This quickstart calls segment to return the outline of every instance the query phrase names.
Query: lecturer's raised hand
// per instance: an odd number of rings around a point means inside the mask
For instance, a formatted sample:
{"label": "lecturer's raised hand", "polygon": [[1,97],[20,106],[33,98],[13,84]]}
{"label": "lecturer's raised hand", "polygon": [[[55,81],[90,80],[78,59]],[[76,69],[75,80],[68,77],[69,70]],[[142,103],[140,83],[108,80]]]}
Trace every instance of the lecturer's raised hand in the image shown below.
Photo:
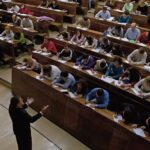
{"label": "lecturer's raised hand", "polygon": [[49,107],[49,105],[44,106],[41,110],[40,113],[43,115]]}
{"label": "lecturer's raised hand", "polygon": [[32,98],[27,98],[27,102],[26,103],[27,105],[31,105],[34,101],[34,99]]}

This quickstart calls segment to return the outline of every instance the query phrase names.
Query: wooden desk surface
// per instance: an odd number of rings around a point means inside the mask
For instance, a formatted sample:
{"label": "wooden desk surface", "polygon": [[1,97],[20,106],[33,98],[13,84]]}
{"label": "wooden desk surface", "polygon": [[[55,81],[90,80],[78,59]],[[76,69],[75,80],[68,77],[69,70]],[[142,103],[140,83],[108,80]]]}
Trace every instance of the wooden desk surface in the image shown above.
{"label": "wooden desk surface", "polygon": [[[149,60],[150,58],[150,49],[149,47],[145,45],[141,45],[140,43],[130,43],[127,39],[127,41],[122,38],[111,36],[107,35],[109,36],[107,36],[109,40],[113,43],[115,43],[119,44],[121,49],[123,50],[126,55],[130,54],[133,50],[138,49],[136,48],[144,47],[148,54],[148,59],[146,60]],[[100,32],[88,29],[85,30],[85,29],[73,27],[72,26],[68,26],[67,30],[71,33],[72,36],[74,34],[76,30],[81,30],[82,32],[85,36],[89,36],[89,35],[96,38],[96,39],[100,39],[98,38],[102,37],[103,34]]]}
{"label": "wooden desk surface", "polygon": [[123,124],[119,124],[113,121],[112,117],[112,113],[107,110],[94,110],[90,108],[85,106],[82,99],[78,100],[70,98],[69,96],[62,93],[57,89],[48,85],[51,83],[46,80],[40,81],[36,79],[36,74],[31,71],[27,71],[23,72],[13,67],[12,74],[12,91],[14,94],[23,96],[25,98],[29,96],[34,98],[35,102],[32,106],[33,109],[39,111],[42,106],[49,104],[51,109],[47,113],[45,117],[52,121],[59,126],[64,129],[77,138],[87,145],[92,149],[99,150],[113,150],[122,149],[127,150],[136,148],[136,150],[142,150],[140,149],[149,150],[150,145],[149,138],[142,138],[131,132],[132,128]]}
{"label": "wooden desk surface", "polygon": [[[60,62],[56,56],[51,57],[40,55],[42,54],[33,53],[33,58],[34,58],[39,62],[42,64],[46,64],[51,63],[57,66],[63,70],[65,70],[79,77],[84,78],[88,81],[89,81],[94,84],[108,90],[109,91],[115,96],[112,96],[116,98],[114,99],[119,101],[117,102],[121,102],[123,100],[130,102],[133,102],[137,104],[142,106],[142,107],[147,109],[150,110],[149,107],[150,99],[143,99],[134,94],[135,93],[131,90],[124,90],[123,88],[115,86],[112,82],[112,84],[110,84],[106,82],[101,79],[102,75],[103,74],[98,73],[90,75],[86,70],[78,69],[77,69],[72,66],[76,65],[72,62],[68,62],[64,63]],[[117,94],[117,98],[116,96]]]}

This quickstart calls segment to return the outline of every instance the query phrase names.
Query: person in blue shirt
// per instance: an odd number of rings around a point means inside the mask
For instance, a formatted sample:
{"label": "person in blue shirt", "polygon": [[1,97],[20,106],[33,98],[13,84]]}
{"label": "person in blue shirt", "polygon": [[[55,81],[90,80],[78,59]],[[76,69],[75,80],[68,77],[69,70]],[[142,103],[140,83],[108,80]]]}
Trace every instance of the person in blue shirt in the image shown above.
{"label": "person in blue shirt", "polygon": [[118,22],[121,23],[128,23],[126,24],[130,23],[131,18],[128,11],[125,11],[120,17],[119,15]]}
{"label": "person in blue shirt", "polygon": [[100,18],[105,20],[111,18],[110,12],[108,11],[106,7],[102,7],[104,8],[98,12],[95,16],[95,18]]}
{"label": "person in blue shirt", "polygon": [[89,103],[90,103],[90,107],[99,108],[107,108],[107,107],[109,103],[109,95],[108,91],[105,90],[101,88],[95,88],[93,89],[87,94],[86,98],[86,102]]}
{"label": "person in blue shirt", "polygon": [[109,76],[113,78],[114,79],[118,80],[121,75],[123,74],[124,70],[124,68],[122,64],[123,62],[122,63],[122,58],[118,57],[120,56],[115,56],[113,62],[109,64],[109,66],[107,72],[106,71],[105,76]]}
{"label": "person in blue shirt", "polygon": [[93,57],[94,56],[88,55],[90,56],[86,55],[83,55],[79,57],[76,59],[76,61],[75,65],[81,66],[82,69],[91,69],[94,65],[95,61]]}

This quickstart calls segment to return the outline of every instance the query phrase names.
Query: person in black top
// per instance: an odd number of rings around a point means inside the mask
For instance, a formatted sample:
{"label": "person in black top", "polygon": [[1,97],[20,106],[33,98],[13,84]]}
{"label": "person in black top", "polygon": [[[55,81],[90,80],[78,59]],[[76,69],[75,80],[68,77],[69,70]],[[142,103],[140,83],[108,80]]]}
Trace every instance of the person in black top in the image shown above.
{"label": "person in black top", "polygon": [[40,112],[33,116],[30,116],[25,109],[33,102],[33,100],[32,98],[28,99],[26,103],[24,103],[22,98],[18,96],[14,96],[16,97],[12,97],[10,102],[9,109],[9,113],[12,121],[14,134],[15,134],[18,145],[18,150],[32,150],[32,141],[31,134],[30,123],[32,123],[39,119],[43,114],[48,107],[48,105],[42,108]]}
{"label": "person in black top", "polygon": [[116,55],[122,57],[123,57],[123,53],[121,49],[119,44],[115,43],[113,43],[112,50],[111,49],[111,54]]}
{"label": "person in black top", "polygon": [[54,0],[49,4],[48,8],[57,9],[59,9],[59,6],[57,5],[55,0]]}

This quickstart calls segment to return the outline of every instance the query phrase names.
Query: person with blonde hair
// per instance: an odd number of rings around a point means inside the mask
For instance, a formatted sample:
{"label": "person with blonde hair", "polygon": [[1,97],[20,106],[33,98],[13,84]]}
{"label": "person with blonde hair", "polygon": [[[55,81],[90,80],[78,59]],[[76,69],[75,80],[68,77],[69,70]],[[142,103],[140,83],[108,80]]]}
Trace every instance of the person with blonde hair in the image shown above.
{"label": "person with blonde hair", "polygon": [[14,36],[14,34],[10,27],[11,26],[6,26],[4,31],[0,34],[0,36],[6,39],[7,40],[13,40]]}
{"label": "person with blonde hair", "polygon": [[30,70],[28,71],[32,70],[38,73],[40,73],[41,69],[40,68],[40,64],[36,61],[37,60],[31,57],[26,57],[28,58],[24,58],[23,62],[24,62],[25,67],[26,65],[26,69],[24,70]]}
{"label": "person with blonde hair", "polygon": [[139,96],[144,97],[142,98],[146,98],[150,97],[150,76],[147,76],[147,77],[143,79],[136,83],[134,87],[135,89],[139,94]]}

